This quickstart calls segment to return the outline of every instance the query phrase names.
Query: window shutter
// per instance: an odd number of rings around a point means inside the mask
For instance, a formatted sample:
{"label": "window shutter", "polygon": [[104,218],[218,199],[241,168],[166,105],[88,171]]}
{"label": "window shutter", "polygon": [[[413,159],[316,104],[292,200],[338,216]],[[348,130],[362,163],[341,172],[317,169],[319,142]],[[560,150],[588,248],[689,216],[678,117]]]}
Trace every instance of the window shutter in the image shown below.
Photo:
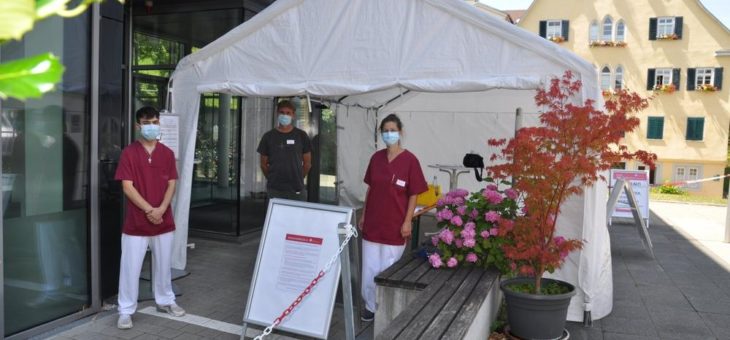
{"label": "window shutter", "polygon": [[659,139],[663,139],[663,131],[664,121],[664,117],[658,117],[657,120],[656,128],[657,138]]}
{"label": "window shutter", "polygon": [[680,90],[680,86],[679,88],[680,82],[680,75],[681,69],[679,68],[677,68],[672,70],[673,74],[672,75],[672,82],[674,86],[676,91]]}
{"label": "window shutter", "polygon": [[704,122],[704,118],[687,118],[687,126],[686,139],[688,140],[701,141],[703,138]]}
{"label": "window shutter", "polygon": [[567,20],[562,20],[562,26],[561,24],[562,31],[563,32],[561,32],[565,42],[569,40],[569,21]]}
{"label": "window shutter", "polygon": [[655,70],[654,68],[650,68],[649,70],[648,68],[647,86],[647,90],[653,90],[655,85]]}
{"label": "window shutter", "polygon": [[695,121],[691,118],[688,118],[687,121],[687,127],[686,136],[686,140],[694,140]]}
{"label": "window shutter", "polygon": [[722,87],[723,73],[723,68],[721,67],[717,68],[715,68],[714,73],[714,85],[719,91]]}
{"label": "window shutter", "polygon": [[649,40],[656,40],[657,32],[657,18],[650,18],[649,35]]}
{"label": "window shutter", "polygon": [[690,91],[694,91],[695,89],[696,83],[695,85],[696,77],[696,69],[694,68],[688,68],[687,73],[687,90]]}
{"label": "window shutter", "polygon": [[540,21],[539,22],[539,35],[544,38],[546,38],[547,22],[548,21],[542,20]]}
{"label": "window shutter", "polygon": [[679,16],[681,17],[675,17],[675,33],[678,37],[680,39],[682,38],[683,28],[683,17]]}

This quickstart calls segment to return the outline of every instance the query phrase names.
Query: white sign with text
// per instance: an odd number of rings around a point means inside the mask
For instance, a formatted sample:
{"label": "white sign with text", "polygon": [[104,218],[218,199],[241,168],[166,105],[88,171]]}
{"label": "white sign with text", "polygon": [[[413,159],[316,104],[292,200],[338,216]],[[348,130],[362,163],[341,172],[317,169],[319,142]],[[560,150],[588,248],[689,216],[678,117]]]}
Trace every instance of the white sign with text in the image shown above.
{"label": "white sign with text", "polygon": [[176,159],[179,159],[179,116],[168,112],[160,112],[160,125],[161,135],[159,141],[173,151]]}
{"label": "white sign with text", "polygon": [[[613,187],[617,179],[622,179],[628,182],[632,186],[642,218],[646,220],[648,226],[649,214],[649,170],[632,170],[612,169],[610,172],[610,182]],[[625,192],[622,191],[616,204],[612,217],[627,218],[633,218],[630,206]]]}

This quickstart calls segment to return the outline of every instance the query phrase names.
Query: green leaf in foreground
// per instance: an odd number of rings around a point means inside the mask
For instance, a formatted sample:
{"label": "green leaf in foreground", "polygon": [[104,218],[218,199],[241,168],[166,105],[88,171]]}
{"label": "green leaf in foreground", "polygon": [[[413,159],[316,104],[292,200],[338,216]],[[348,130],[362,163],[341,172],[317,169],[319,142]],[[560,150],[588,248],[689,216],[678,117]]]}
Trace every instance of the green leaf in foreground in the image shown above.
{"label": "green leaf in foreground", "polygon": [[18,40],[27,32],[33,28],[35,16],[35,4],[34,0],[0,0],[0,41],[13,39]]}
{"label": "green leaf in foreground", "polygon": [[22,100],[28,98],[39,97],[44,93],[52,90],[61,79],[64,69],[57,57],[50,53],[46,53],[5,63],[0,65],[0,99],[4,99],[8,97],[14,97]]}

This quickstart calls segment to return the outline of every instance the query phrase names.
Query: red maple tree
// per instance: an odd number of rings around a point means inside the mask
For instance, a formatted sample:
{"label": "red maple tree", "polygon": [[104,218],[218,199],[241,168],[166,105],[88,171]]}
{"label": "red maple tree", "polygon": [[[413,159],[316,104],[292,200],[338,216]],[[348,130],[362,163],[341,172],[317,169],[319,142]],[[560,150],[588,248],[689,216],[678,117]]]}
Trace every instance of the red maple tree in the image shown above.
{"label": "red maple tree", "polygon": [[594,108],[595,101],[589,99],[582,104],[576,104],[574,95],[580,92],[582,85],[569,70],[561,79],[552,79],[549,89],[539,89],[535,98],[536,105],[545,109],[540,113],[541,126],[521,128],[509,142],[503,139],[489,139],[490,146],[503,147],[500,154],[493,154],[491,159],[505,162],[488,168],[495,178],[512,180],[513,187],[521,193],[524,205],[523,214],[515,219],[514,227],[508,236],[512,239],[504,248],[506,256],[513,261],[513,268],[522,275],[535,277],[535,293],[541,293],[541,278],[545,272],[552,272],[561,266],[570,252],[581,248],[584,241],[576,239],[567,240],[555,234],[557,217],[561,210],[561,205],[571,196],[583,193],[584,188],[595,184],[599,179],[605,180],[601,173],[611,168],[612,164],[631,159],[636,159],[653,168],[656,155],[643,151],[629,152],[628,147],[619,143],[624,135],[637,127],[640,122],[633,114],[649,106],[647,100],[632,92],[620,90],[605,103],[605,112]]}

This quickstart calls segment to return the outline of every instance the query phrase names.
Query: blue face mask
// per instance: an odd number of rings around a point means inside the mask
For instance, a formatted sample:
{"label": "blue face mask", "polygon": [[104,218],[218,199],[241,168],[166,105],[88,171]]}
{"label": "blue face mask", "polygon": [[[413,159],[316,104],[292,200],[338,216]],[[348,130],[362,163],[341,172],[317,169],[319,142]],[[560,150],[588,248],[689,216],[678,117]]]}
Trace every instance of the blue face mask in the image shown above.
{"label": "blue face mask", "polygon": [[381,136],[384,142],[387,146],[390,146],[398,143],[400,136],[399,132],[395,131],[387,131],[381,133]]}
{"label": "blue face mask", "polygon": [[142,125],[140,131],[141,134],[144,139],[149,141],[156,140],[160,135],[160,127],[159,125],[151,124],[145,124],[147,125]]}
{"label": "blue face mask", "polygon": [[291,116],[284,114],[279,114],[278,117],[278,123],[283,126],[287,126],[291,124],[292,118]]}

